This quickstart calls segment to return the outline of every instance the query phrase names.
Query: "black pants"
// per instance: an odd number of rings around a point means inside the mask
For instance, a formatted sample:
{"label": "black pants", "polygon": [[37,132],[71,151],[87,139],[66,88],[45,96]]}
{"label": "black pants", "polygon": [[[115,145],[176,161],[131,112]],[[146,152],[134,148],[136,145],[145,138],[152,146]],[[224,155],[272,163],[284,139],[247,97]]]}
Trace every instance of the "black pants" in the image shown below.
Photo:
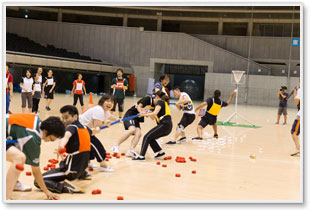
{"label": "black pants", "polygon": [[117,103],[118,105],[118,110],[119,112],[123,112],[124,108],[124,98],[115,98],[115,103],[111,111],[115,112],[116,108]]}
{"label": "black pants", "polygon": [[84,106],[83,98],[83,94],[74,94],[74,100],[73,105],[75,106],[77,103],[78,99],[79,99],[81,107],[82,106]]}
{"label": "black pants", "polygon": [[[81,177],[85,176],[87,172],[85,170],[78,173],[72,173],[66,174],[63,172],[67,169],[60,166],[59,168],[56,168],[46,172],[42,174],[45,184],[47,187],[49,191],[56,193],[69,193],[69,191],[66,186],[65,188],[63,181],[66,179],[69,180],[74,180],[80,177]],[[34,181],[34,185],[38,188],[40,189],[40,188],[36,181]]]}
{"label": "black pants", "polygon": [[33,102],[32,112],[35,113],[39,112],[38,111],[39,106],[40,98],[32,98]]}
{"label": "black pants", "polygon": [[106,153],[105,149],[99,139],[95,136],[91,136],[91,149],[90,158],[88,159],[92,160],[96,158],[97,162],[99,162],[99,163],[104,161],[106,157]]}
{"label": "black pants", "polygon": [[169,135],[172,129],[172,123],[170,119],[168,122],[158,124],[157,126],[152,129],[144,136],[140,154],[141,156],[145,156],[148,146],[149,144],[154,152],[154,153],[159,152],[161,149],[161,145],[160,147],[159,143],[155,140],[161,137]]}

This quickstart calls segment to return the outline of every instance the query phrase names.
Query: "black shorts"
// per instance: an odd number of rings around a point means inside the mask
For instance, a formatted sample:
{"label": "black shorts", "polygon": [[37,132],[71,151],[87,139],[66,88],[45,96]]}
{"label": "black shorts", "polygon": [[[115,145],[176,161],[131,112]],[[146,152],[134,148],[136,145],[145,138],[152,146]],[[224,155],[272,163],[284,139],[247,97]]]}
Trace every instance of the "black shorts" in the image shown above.
{"label": "black shorts", "polygon": [[[130,128],[128,127],[134,126],[138,128],[140,128],[140,121],[138,117],[136,118],[124,121],[124,124],[123,122],[125,130],[127,130]],[[124,118],[129,117],[134,115],[134,114],[127,111],[124,116]]]}
{"label": "black shorts", "polygon": [[182,131],[195,120],[195,114],[184,113],[181,120],[178,125],[178,129],[182,130]]}
{"label": "black shorts", "polygon": [[46,99],[54,99],[54,89],[51,94],[50,92],[49,94],[49,92],[52,87],[51,85],[47,86],[46,86],[44,90],[45,94],[44,97]]}
{"label": "black shorts", "polygon": [[201,117],[201,119],[199,123],[199,125],[203,127],[204,128],[208,125],[214,125],[216,123],[217,119],[217,118],[212,116],[208,116],[204,115],[206,116]]}
{"label": "black shorts", "polygon": [[118,110],[119,112],[123,112],[124,106],[124,99],[116,98],[115,99],[115,103],[111,111],[113,111],[114,112],[116,108],[117,103],[118,105]]}
{"label": "black shorts", "polygon": [[6,151],[11,147],[16,145],[12,143],[8,143],[10,144],[6,144]]}
{"label": "black shorts", "polygon": [[296,134],[298,136],[300,133],[300,120],[295,119],[293,125],[292,124],[291,134]]}

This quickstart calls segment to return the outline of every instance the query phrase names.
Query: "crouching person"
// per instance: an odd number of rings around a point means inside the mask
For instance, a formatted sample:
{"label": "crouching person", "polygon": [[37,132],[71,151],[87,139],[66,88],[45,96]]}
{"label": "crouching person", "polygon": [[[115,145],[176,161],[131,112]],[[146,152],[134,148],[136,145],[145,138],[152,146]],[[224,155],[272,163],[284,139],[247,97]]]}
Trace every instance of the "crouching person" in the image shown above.
{"label": "crouching person", "polygon": [[[53,169],[43,174],[43,178],[46,185],[52,192],[59,193],[84,193],[85,190],[71,183],[70,181],[78,179],[90,179],[90,175],[85,171],[88,165],[89,158],[91,147],[90,141],[91,131],[85,126],[81,124],[78,120],[78,112],[77,108],[71,105],[66,105],[60,109],[62,119],[66,128],[65,135],[60,141],[59,146],[57,152],[63,159],[60,163],[58,168]],[[61,150],[64,150],[64,147],[68,155],[64,159]],[[34,184],[39,187],[36,183]]]}
{"label": "crouching person", "polygon": [[39,167],[40,159],[40,151],[41,141],[47,142],[54,141],[58,138],[62,138],[64,135],[64,126],[58,117],[50,117],[41,122],[41,120],[39,116],[35,114],[6,114],[6,160],[12,163],[7,173],[6,180],[6,199],[12,199],[11,197],[14,189],[24,188],[22,183],[18,179],[24,168],[24,164],[31,165],[33,175],[37,184],[46,195],[48,199],[58,199],[58,196],[50,191],[45,184]]}

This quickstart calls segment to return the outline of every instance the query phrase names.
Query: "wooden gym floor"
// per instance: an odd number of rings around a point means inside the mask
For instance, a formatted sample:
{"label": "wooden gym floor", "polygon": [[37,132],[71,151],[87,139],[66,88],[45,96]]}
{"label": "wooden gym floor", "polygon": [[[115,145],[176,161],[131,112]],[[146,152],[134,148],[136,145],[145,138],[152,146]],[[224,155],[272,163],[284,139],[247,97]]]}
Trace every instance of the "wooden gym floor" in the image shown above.
{"label": "wooden gym floor", "polygon": [[[149,147],[147,154],[147,162],[136,162],[122,155],[120,159],[113,158],[107,163],[116,170],[111,173],[94,171],[90,172],[93,180],[77,181],[72,182],[86,190],[86,194],[60,194],[60,200],[100,200],[104,201],[109,200],[116,201],[117,196],[123,196],[125,200],[176,200],[216,202],[232,200],[239,201],[257,201],[257,200],[293,202],[302,200],[301,187],[301,164],[300,157],[291,157],[290,155],[295,149],[290,133],[291,127],[297,113],[297,109],[288,108],[288,125],[282,125],[283,117],[281,118],[280,125],[275,125],[277,111],[277,107],[265,107],[238,105],[238,112],[255,124],[263,128],[246,128],[222,126],[218,126],[219,140],[212,139],[213,131],[210,125],[204,129],[205,140],[201,142],[191,142],[190,137],[196,137],[196,128],[199,122],[199,117],[185,130],[188,143],[184,144],[170,145],[163,144],[174,136],[176,126],[183,114],[171,105],[171,109],[174,127],[170,135],[161,139],[163,148],[167,155],[172,156],[172,160],[154,160],[152,151]],[[25,172],[32,170],[27,164],[19,179],[26,185],[32,186],[32,192],[13,192],[13,200],[41,200],[46,199],[45,194],[37,190],[33,184],[33,176],[26,176]],[[68,95],[56,94],[51,106],[52,111],[46,112],[45,107],[45,100],[41,98],[39,114],[43,120],[49,116],[59,116],[59,109],[64,105],[73,104],[73,97]],[[111,149],[113,145],[121,135],[124,129],[122,124],[117,124],[97,135],[104,145],[106,150],[111,153]],[[57,158],[53,151],[58,145],[58,141],[51,143],[42,143],[41,150],[41,169],[48,164],[48,159]],[[21,113],[21,95],[15,92],[10,109],[13,113]],[[234,103],[222,109],[217,121],[225,121],[234,110]],[[143,135],[155,126],[155,122],[147,118],[141,126]],[[137,98],[127,97],[125,101],[125,111],[134,104]],[[120,152],[128,152],[131,137],[120,146]],[[175,156],[181,156],[186,158],[186,163],[176,163]],[[92,190],[100,188],[102,195],[91,195]],[[188,159],[189,155],[196,158],[198,162],[193,162]],[[166,168],[155,164],[159,161],[167,165]],[[139,153],[143,136],[136,149]],[[84,97],[84,102],[87,108],[88,97]],[[100,97],[94,96],[94,104]],[[257,159],[251,159],[249,155],[255,155]],[[182,177],[175,177],[175,173],[180,173]],[[192,174],[192,170],[196,170],[197,174]],[[6,170],[11,164],[7,162]],[[196,106],[201,102],[195,102]]]}

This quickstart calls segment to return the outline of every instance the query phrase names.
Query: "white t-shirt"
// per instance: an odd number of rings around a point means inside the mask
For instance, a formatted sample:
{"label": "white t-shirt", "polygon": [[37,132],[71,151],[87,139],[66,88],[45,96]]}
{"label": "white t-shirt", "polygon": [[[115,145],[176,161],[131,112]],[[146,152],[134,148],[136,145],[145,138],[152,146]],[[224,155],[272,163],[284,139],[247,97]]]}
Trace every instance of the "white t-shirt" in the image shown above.
{"label": "white t-shirt", "polygon": [[51,78],[47,77],[46,76],[47,84],[46,86],[52,86],[54,82],[54,77],[52,76]]}
{"label": "white t-shirt", "polygon": [[34,78],[31,78],[23,77],[22,81],[23,85],[24,88],[28,90],[26,91],[23,89],[22,88],[22,92],[32,92],[32,88],[34,80],[32,79]]}
{"label": "white t-shirt", "polygon": [[38,81],[41,85],[42,83],[42,76],[41,74],[38,78]]}
{"label": "white t-shirt", "polygon": [[37,92],[41,92],[41,83],[39,83],[39,80],[38,82],[34,84],[34,90]]}
{"label": "white t-shirt", "polygon": [[[297,90],[296,99],[299,99],[300,101],[300,91],[301,93],[300,88]],[[300,116],[300,109],[297,114],[297,118],[301,117]]]}
{"label": "white t-shirt", "polygon": [[90,128],[94,128],[93,124],[93,120],[99,120],[103,122],[106,122],[111,116],[110,112],[108,110],[106,113],[102,107],[103,106],[97,105],[87,110],[83,113],[79,115],[79,119],[80,123],[89,127]]}
{"label": "white t-shirt", "polygon": [[180,101],[182,101],[184,96],[187,96],[189,100],[190,101],[186,104],[184,104],[184,108],[183,109],[184,113],[193,114],[195,114],[194,108],[194,104],[193,104],[189,95],[185,92],[181,92],[181,94],[179,100]]}

